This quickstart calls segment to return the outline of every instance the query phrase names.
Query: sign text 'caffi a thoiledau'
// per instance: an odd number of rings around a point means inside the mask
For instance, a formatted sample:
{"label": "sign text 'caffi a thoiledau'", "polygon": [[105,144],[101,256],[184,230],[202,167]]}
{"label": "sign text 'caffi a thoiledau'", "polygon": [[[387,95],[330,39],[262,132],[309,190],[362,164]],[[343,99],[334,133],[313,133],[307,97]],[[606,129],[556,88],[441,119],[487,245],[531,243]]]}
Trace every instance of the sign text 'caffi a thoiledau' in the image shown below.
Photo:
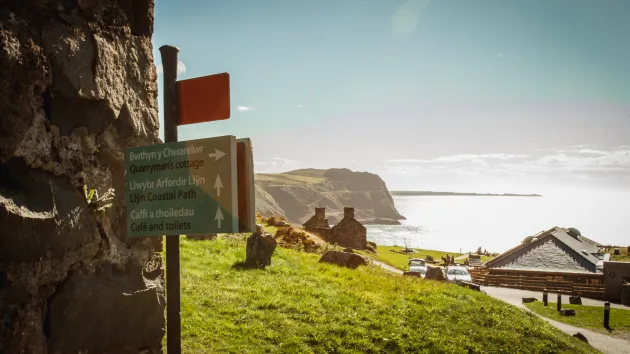
{"label": "sign text 'caffi a thoiledau'", "polygon": [[159,236],[167,234],[193,234],[238,232],[238,216],[236,156],[236,139],[232,136],[219,137],[133,148],[126,151],[126,195],[128,234],[133,237],[150,236]]}

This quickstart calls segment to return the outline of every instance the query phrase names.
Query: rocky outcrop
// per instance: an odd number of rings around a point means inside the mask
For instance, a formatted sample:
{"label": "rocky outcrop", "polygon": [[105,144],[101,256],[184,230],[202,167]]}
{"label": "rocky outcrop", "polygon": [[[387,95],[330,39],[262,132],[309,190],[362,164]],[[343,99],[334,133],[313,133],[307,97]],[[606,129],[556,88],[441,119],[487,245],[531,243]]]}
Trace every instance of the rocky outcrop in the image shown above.
{"label": "rocky outcrop", "polygon": [[[160,245],[160,239],[127,239],[124,206],[124,151],[127,147],[158,143],[157,86],[151,39],[153,28],[153,0],[92,1],[0,0],[0,353],[159,353],[165,328],[162,259],[156,252]],[[87,204],[83,192],[84,184],[102,194],[112,188],[116,194],[109,208],[99,212]]]}
{"label": "rocky outcrop", "polygon": [[326,251],[318,262],[323,263],[327,263],[334,264],[348,268],[355,269],[360,266],[368,264],[368,260],[364,257],[358,254],[354,253],[343,252],[337,251]]}
{"label": "rocky outcrop", "polygon": [[446,281],[446,277],[442,268],[436,266],[428,265],[426,267],[425,279],[430,279],[440,281]]}
{"label": "rocky outcrop", "polygon": [[264,268],[271,265],[271,259],[277,245],[277,242],[271,234],[264,234],[262,225],[257,225],[255,233],[248,237],[246,245],[246,257],[245,264],[250,267],[260,267]]}
{"label": "rocky outcrop", "polygon": [[330,224],[337,224],[343,217],[345,207],[355,207],[357,220],[364,224],[400,224],[399,220],[404,219],[395,208],[393,200],[383,180],[377,175],[365,172],[354,172],[347,169],[332,169],[326,170],[308,169],[276,174],[257,174],[255,178],[256,182],[256,208],[262,214],[275,214],[284,216],[293,222],[301,224],[307,221],[311,217],[315,207],[325,207]]}

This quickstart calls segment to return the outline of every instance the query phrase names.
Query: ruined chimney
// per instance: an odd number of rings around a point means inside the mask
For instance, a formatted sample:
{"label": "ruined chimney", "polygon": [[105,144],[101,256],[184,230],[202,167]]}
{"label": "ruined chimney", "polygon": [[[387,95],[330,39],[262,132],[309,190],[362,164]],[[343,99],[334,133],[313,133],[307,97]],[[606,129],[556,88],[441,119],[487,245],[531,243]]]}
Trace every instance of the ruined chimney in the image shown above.
{"label": "ruined chimney", "polygon": [[324,219],[325,217],[325,208],[315,208],[315,215],[320,218]]}
{"label": "ruined chimney", "polygon": [[344,210],[344,217],[349,218],[354,218],[355,213],[354,212],[354,208],[352,207],[345,207]]}

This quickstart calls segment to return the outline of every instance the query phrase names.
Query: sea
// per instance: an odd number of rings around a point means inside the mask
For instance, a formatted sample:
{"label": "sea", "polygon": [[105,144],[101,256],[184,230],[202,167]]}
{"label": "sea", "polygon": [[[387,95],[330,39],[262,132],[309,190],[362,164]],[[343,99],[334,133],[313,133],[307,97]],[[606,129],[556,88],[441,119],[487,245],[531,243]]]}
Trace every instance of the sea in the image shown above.
{"label": "sea", "polygon": [[381,245],[394,245],[453,252],[474,252],[480,247],[490,252],[503,252],[517,245],[526,237],[555,226],[577,228],[582,235],[602,244],[609,245],[630,245],[630,192],[580,192],[567,194],[551,194],[538,197],[446,196],[393,196],[396,209],[407,219],[401,221],[402,225],[367,225],[367,239]]}

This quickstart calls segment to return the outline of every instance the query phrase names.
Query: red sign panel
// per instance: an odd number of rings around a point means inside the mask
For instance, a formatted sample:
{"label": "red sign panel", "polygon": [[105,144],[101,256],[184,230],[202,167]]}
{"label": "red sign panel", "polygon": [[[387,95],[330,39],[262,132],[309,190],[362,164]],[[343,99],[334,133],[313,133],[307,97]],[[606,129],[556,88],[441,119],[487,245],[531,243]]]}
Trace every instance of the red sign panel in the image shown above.
{"label": "red sign panel", "polygon": [[230,98],[229,73],[222,73],[213,75],[202,77],[178,81],[178,125],[183,125],[221,120],[230,119]]}

